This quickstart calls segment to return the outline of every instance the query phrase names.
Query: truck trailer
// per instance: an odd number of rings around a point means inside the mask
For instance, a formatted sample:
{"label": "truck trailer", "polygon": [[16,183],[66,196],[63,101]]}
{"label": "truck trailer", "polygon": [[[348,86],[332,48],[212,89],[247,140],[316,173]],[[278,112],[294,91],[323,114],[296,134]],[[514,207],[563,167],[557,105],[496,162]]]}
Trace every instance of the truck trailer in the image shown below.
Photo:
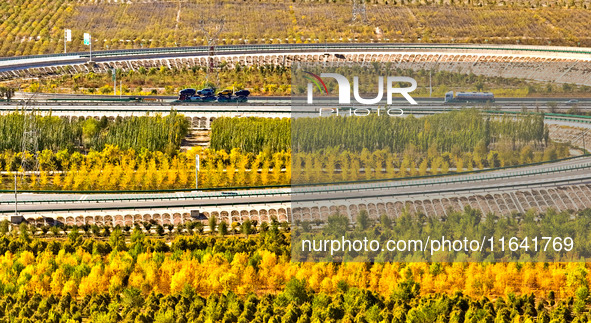
{"label": "truck trailer", "polygon": [[444,103],[471,103],[469,102],[483,103],[481,102],[490,103],[495,102],[494,94],[489,92],[456,92],[454,97],[454,91],[450,91],[445,94]]}

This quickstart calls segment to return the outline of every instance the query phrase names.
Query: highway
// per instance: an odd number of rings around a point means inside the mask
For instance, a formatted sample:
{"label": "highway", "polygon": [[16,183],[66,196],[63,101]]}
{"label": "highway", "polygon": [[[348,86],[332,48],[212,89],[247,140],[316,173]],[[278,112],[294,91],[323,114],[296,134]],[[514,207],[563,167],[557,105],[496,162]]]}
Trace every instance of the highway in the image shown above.
{"label": "highway", "polygon": [[[111,102],[107,98],[91,96],[84,99],[63,99],[58,101],[48,98],[29,100],[21,96],[21,99],[14,99],[8,102],[4,101],[0,102],[0,111],[8,112],[26,106],[42,112],[47,111],[73,112],[80,111],[115,112],[169,112],[171,108],[181,112],[210,111],[226,111],[245,112],[262,110],[276,112],[301,111],[316,111],[317,108],[325,105],[331,107],[335,106],[331,99],[317,99],[313,105],[308,105],[300,99],[293,100],[289,97],[260,97],[254,96],[250,97],[248,102],[238,103],[232,103],[210,102],[206,103],[186,102],[176,102],[170,97],[160,98],[161,101],[122,101],[116,98]],[[547,110],[550,103],[555,103],[558,111],[571,109],[574,105],[566,102],[572,97],[542,98],[499,98],[493,103],[460,103],[444,104],[442,98],[415,98],[417,105],[410,105],[405,99],[393,98],[392,104],[388,105],[385,100],[373,106],[382,106],[403,107],[409,110],[417,110],[427,108],[438,108],[449,109],[467,107],[475,107],[506,110]],[[580,98],[576,106],[581,111],[591,111],[591,98]],[[347,105],[347,107],[366,107],[368,106],[355,103]]]}
{"label": "highway", "polygon": [[[540,46],[508,45],[498,45],[488,44],[484,45],[452,44],[366,43],[348,44],[342,43],[324,44],[289,44],[267,45],[236,45],[216,46],[214,55],[235,55],[314,52],[326,53],[328,55],[341,55],[337,53],[344,53],[364,51],[433,51],[444,52],[448,51],[465,52],[480,52],[490,54],[508,52],[522,52],[539,56],[544,55],[568,57],[574,55],[586,55],[591,54],[591,49],[574,47]],[[206,46],[192,47],[162,48],[98,51],[92,53],[93,62],[124,61],[146,59],[161,59],[206,56],[210,55],[210,49]],[[90,58],[88,52],[79,52],[77,53],[41,55],[22,57],[12,57],[0,58],[0,72],[9,72],[22,69],[57,66],[84,64],[88,63]]]}
{"label": "highway", "polygon": [[[186,192],[151,194],[98,194],[94,195],[84,194],[20,194],[18,210],[23,213],[36,212],[124,209],[163,209],[181,207],[219,206],[255,203],[283,203],[296,202],[300,203],[369,198],[440,194],[452,192],[459,193],[507,190],[532,187],[555,186],[576,183],[591,183],[591,156],[584,156],[554,163],[498,170],[473,174],[462,174],[454,176],[440,176],[422,179],[385,181],[374,181],[363,183],[327,185],[314,185],[296,186],[291,189],[282,188],[277,189],[211,192]],[[14,194],[0,194],[0,213],[14,213]]]}
{"label": "highway", "polygon": [[[69,105],[75,103],[85,105],[92,105],[104,103],[109,104],[116,102],[122,106],[138,104],[138,101],[124,101],[134,99],[142,99],[141,103],[149,105],[165,105],[169,104],[195,106],[206,105],[236,105],[238,104],[212,102],[208,103],[192,102],[174,102],[179,96],[163,95],[146,95],[142,96],[134,95],[102,95],[39,93],[23,92],[17,91],[14,96],[12,102],[1,101],[0,104],[7,105],[21,105],[30,100],[31,103],[43,105],[51,104],[56,105]],[[563,94],[561,96],[555,97],[536,97],[532,96],[526,97],[496,97],[494,102],[489,104],[494,106],[513,104],[534,105],[536,104],[545,105],[551,102],[557,103],[558,105],[573,106],[566,102],[574,98],[579,101],[577,106],[591,106],[591,97],[567,96]],[[306,97],[298,96],[262,96],[250,95],[248,102],[242,103],[237,105],[259,104],[280,105],[289,105],[293,102],[305,102]],[[443,97],[415,97],[416,101],[422,104],[443,104]],[[408,101],[401,97],[392,97],[392,105],[408,105]],[[325,102],[334,102],[335,99],[319,97],[314,99],[314,102],[324,103]],[[385,98],[380,102],[381,106],[386,104]],[[362,105],[357,103],[350,103],[353,105]],[[372,93],[366,95],[371,96],[376,95]]]}
{"label": "highway", "polygon": [[[287,100],[285,105],[275,104],[243,104],[239,105],[217,104],[182,105],[144,104],[124,105],[111,103],[91,104],[81,104],[77,102],[54,104],[49,103],[33,105],[38,114],[45,115],[49,114],[61,117],[100,117],[104,116],[113,118],[119,116],[126,117],[158,114],[165,115],[174,110],[190,118],[200,119],[195,127],[199,129],[210,129],[213,118],[228,117],[255,117],[278,118],[317,117],[319,113],[318,107],[314,106],[289,105]],[[444,105],[440,103],[431,103],[419,100],[417,106],[401,105],[391,105],[402,110],[404,115],[425,116],[457,109],[472,107],[474,105]],[[546,123],[584,128],[591,128],[591,117],[587,116],[573,117],[564,117],[560,115],[553,116],[547,112],[546,117]],[[481,109],[495,113],[499,111],[503,113],[520,111],[525,110],[533,112],[538,110],[548,112],[538,104],[505,104],[493,106],[475,106]],[[0,104],[0,113],[10,113],[22,108],[22,105],[14,105]],[[557,112],[566,112],[571,107],[567,105],[558,105]],[[587,106],[579,106],[580,111],[591,111],[591,105]],[[348,108],[340,110],[347,114]],[[323,110],[323,115],[327,115],[327,111]],[[393,113],[399,113],[398,109]],[[375,109],[371,111],[375,113]]]}
{"label": "highway", "polygon": [[[130,107],[151,107],[155,109],[164,106],[177,109],[207,107],[217,108],[232,107],[241,107],[247,110],[254,106],[264,106],[279,107],[305,104],[306,97],[274,96],[249,96],[247,102],[238,103],[216,102],[177,102],[177,96],[150,95],[146,96],[124,95],[93,95],[17,92],[11,101],[0,101],[0,109],[8,109],[25,105],[33,106],[43,110],[50,109],[67,109],[78,108],[91,109],[95,107],[102,110],[128,109]],[[581,110],[591,109],[591,97],[568,96],[563,94],[558,97],[497,97],[494,102],[485,104],[463,103],[454,103],[445,105],[455,107],[472,105],[505,108],[547,108],[548,104],[556,104],[557,109],[568,109],[575,105],[567,101],[574,99],[577,100],[576,106]],[[442,97],[413,97],[420,106],[442,106],[444,102]],[[335,98],[329,97],[314,98],[314,105],[328,104],[336,104]],[[405,98],[393,96],[391,106],[410,106]],[[354,101],[349,106],[365,106]],[[385,97],[378,105],[387,106]],[[375,94],[367,94],[371,96]]]}

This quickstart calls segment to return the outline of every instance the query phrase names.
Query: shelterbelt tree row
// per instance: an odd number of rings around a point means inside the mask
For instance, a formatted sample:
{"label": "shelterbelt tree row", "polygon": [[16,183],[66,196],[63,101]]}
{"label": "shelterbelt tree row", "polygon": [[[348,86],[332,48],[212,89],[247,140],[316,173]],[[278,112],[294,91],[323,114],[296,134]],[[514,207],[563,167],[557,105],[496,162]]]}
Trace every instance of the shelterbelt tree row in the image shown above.
{"label": "shelterbelt tree row", "polygon": [[411,147],[420,152],[425,152],[431,149],[437,152],[468,152],[480,143],[486,146],[510,142],[512,150],[528,144],[538,147],[550,144],[548,128],[544,126],[544,115],[532,113],[520,115],[516,120],[512,115],[493,119],[477,109],[462,108],[450,112],[421,117],[414,117],[411,110],[406,117],[379,116],[375,113],[364,117],[327,117],[287,119],[237,118],[218,118],[212,125],[211,147],[215,149],[226,149],[238,148],[250,152],[286,150],[293,146],[296,152],[311,152],[329,148],[339,147],[356,152],[366,149],[373,150],[386,149],[400,154]]}
{"label": "shelterbelt tree row", "polygon": [[[3,321],[92,322],[434,322],[585,322],[589,320],[589,291],[590,269],[587,263],[475,263],[426,263],[305,263],[289,261],[290,233],[275,220],[268,224],[254,225],[248,235],[222,236],[223,229],[206,234],[173,233],[169,238],[146,235],[138,224],[129,233],[116,226],[106,240],[89,237],[76,228],[66,228],[66,236],[60,239],[35,237],[25,224],[0,238],[0,291],[0,309]],[[589,218],[589,209],[577,216]]]}
{"label": "shelterbelt tree row", "polygon": [[[196,66],[180,68],[163,66],[146,68],[142,66],[135,70],[116,69],[116,77],[123,85],[119,88],[115,89],[118,94],[129,95],[176,95],[181,89],[192,88],[200,89],[210,87],[216,87],[220,89],[232,89],[236,91],[247,88],[254,95],[272,95],[289,96],[291,92],[290,69],[284,66],[269,65],[253,66],[243,66],[239,65],[232,67],[223,62],[216,68],[216,82],[207,78],[207,66]],[[54,77],[49,77],[38,80],[25,80],[18,84],[23,91],[51,93],[100,94],[113,94],[112,73],[91,73],[75,73]]]}
{"label": "shelterbelt tree row", "polygon": [[160,116],[118,117],[113,120],[103,117],[98,120],[94,118],[81,119],[75,118],[62,118],[50,115],[34,114],[27,114],[19,111],[0,116],[0,151],[8,151],[21,152],[25,125],[38,132],[35,138],[37,148],[41,151],[57,151],[65,149],[70,152],[87,152],[91,150],[101,150],[107,145],[115,145],[122,149],[161,151],[172,153],[180,148],[181,141],[188,133],[189,123],[182,115],[178,115],[175,111],[164,117]]}
{"label": "shelterbelt tree row", "polygon": [[350,1],[249,1],[248,6],[239,1],[210,2],[206,1],[187,1],[179,2],[164,0],[151,1],[148,7],[141,2],[131,1],[86,0],[82,1],[50,0],[18,0],[0,2],[1,19],[0,24],[0,56],[18,56],[63,52],[64,28],[72,29],[73,42],[68,43],[69,51],[86,51],[89,47],[82,45],[83,33],[88,32],[93,35],[93,50],[194,46],[207,44],[207,36],[200,30],[213,28],[214,19],[204,25],[199,23],[201,17],[216,17],[225,21],[223,30],[219,36],[218,44],[268,44],[358,42],[492,43],[549,45],[591,46],[591,38],[586,24],[590,17],[588,1],[569,1],[547,0],[540,1],[408,0],[385,0],[373,1],[366,6],[367,17],[352,23],[351,5]]}
{"label": "shelterbelt tree row", "polygon": [[[541,115],[528,115],[518,119],[504,118],[492,120],[474,110],[466,110],[418,118],[328,118],[303,120],[299,123],[285,119],[247,118],[220,118],[213,122],[211,148],[194,147],[184,152],[169,147],[177,147],[187,130],[184,117],[177,115],[165,117],[141,117],[110,122],[91,119],[80,122],[67,122],[55,117],[43,117],[39,123],[43,132],[51,133],[49,138],[40,139],[42,150],[36,154],[40,172],[28,172],[18,184],[21,189],[38,190],[140,190],[192,188],[195,182],[195,156],[200,155],[199,183],[201,188],[286,185],[293,182],[304,183],[389,179],[470,171],[547,161],[569,157],[569,145],[555,143],[550,140]],[[0,117],[0,124],[8,136],[14,136],[14,141],[7,141],[5,149],[0,155],[0,184],[3,189],[12,189],[14,172],[29,171],[22,168],[23,160],[30,160],[35,157],[31,152],[19,152],[18,132],[10,130],[19,127],[22,118],[19,114]],[[80,145],[60,145],[60,138],[52,138],[57,126],[67,128]],[[128,149],[121,149],[119,145],[106,144],[104,133],[120,133],[121,142]],[[292,131],[306,135],[292,139],[303,142],[297,145],[301,151],[291,150]],[[153,146],[160,149],[149,149],[142,146],[142,138]],[[140,137],[131,146],[128,141],[135,135]],[[170,131],[163,131],[162,127],[174,124]],[[149,133],[150,126],[159,128],[153,134]],[[147,126],[134,128],[135,123]],[[358,139],[355,133],[363,133]],[[92,147],[105,147],[96,150]]]}
{"label": "shelterbelt tree row", "polygon": [[[271,65],[257,65],[245,66],[238,64],[233,66],[223,61],[215,67],[216,80],[208,79],[206,66],[176,67],[161,66],[157,67],[145,67],[141,66],[136,69],[115,69],[116,77],[123,85],[115,90],[117,94],[128,95],[175,95],[181,90],[187,88],[200,89],[210,87],[235,90],[248,89],[252,95],[264,96],[269,95],[279,96],[306,95],[306,84],[301,84],[291,87],[291,71],[287,66]],[[429,70],[425,69],[417,70],[399,68],[392,62],[380,63],[374,62],[367,68],[348,67],[347,72],[359,77],[361,93],[372,93],[376,85],[375,75],[383,73],[411,77],[417,81],[418,87],[412,92],[413,97],[443,97],[447,91],[490,91],[497,97],[540,97],[569,96],[584,97],[589,95],[590,86],[567,83],[557,84],[528,80],[512,77],[476,75],[472,73],[462,73],[433,69]],[[17,82],[6,82],[8,87],[18,87],[21,91],[53,93],[98,94],[106,95],[114,93],[111,71],[103,73],[98,72],[78,73],[64,66],[66,74],[57,76],[47,76],[40,79],[28,79]],[[326,85],[331,94],[336,90],[336,84],[329,81]]]}

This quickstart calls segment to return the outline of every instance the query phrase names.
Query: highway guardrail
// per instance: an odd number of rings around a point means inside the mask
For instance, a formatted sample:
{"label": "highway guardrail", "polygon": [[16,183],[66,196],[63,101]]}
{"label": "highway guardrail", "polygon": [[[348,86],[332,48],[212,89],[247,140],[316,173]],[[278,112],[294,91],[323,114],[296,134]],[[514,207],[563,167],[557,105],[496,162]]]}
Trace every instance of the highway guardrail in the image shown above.
{"label": "highway guardrail", "polygon": [[[133,210],[171,209],[171,206],[164,206],[160,207],[156,206],[141,207],[135,206],[107,206],[101,204],[99,205],[85,205],[83,211],[79,208],[66,206],[53,208],[50,210],[19,210],[19,214],[30,213],[43,213],[87,211],[98,211],[103,212],[110,211]],[[537,186],[554,186],[562,184],[570,183],[574,181],[591,180],[591,175],[574,179],[566,178],[540,183],[504,184],[486,187],[495,190],[510,189],[512,188]],[[227,206],[244,205],[244,202],[232,202],[232,200],[221,202],[192,203],[189,200],[180,207],[184,208],[201,207],[214,206],[212,207]],[[425,195],[434,194],[443,195],[447,193],[452,193],[456,194],[460,192],[465,192],[469,193],[478,190],[474,188],[461,188],[450,190],[427,190],[419,192]],[[283,200],[265,201],[250,201],[245,204],[254,205],[266,205],[278,203],[282,204],[291,202],[291,196]],[[316,195],[306,199],[298,199],[298,201],[307,201],[324,200],[327,198]],[[408,196],[408,193],[389,193],[388,196],[393,197],[397,196],[402,197]],[[385,194],[375,194],[373,195],[365,195],[364,198],[381,197]],[[0,210],[0,214],[12,214],[15,210]],[[331,197],[331,200],[335,200],[350,199],[350,197],[340,197]]]}
{"label": "highway guardrail", "polygon": [[[551,167],[547,169],[524,170],[498,174],[497,173],[477,174],[446,177],[434,179],[419,179],[403,182],[396,182],[366,183],[324,187],[320,186],[304,187],[296,187],[296,189],[291,191],[274,192],[270,190],[251,190],[228,193],[226,192],[202,192],[182,195],[176,194],[170,194],[146,195],[138,194],[131,196],[123,196],[92,198],[88,198],[84,200],[76,199],[32,200],[17,202],[21,204],[52,203],[89,203],[133,201],[180,200],[208,199],[215,198],[231,198],[286,195],[299,194],[315,194],[356,191],[378,190],[438,185],[443,184],[469,183],[486,180],[499,180],[518,177],[525,177],[537,175],[580,170],[583,169],[591,168],[591,162],[589,163]],[[15,204],[14,200],[10,201],[2,201],[0,204]],[[477,187],[472,188],[473,191],[479,188]]]}
{"label": "highway guardrail", "polygon": [[[435,49],[446,50],[471,50],[494,51],[515,51],[561,53],[578,54],[591,54],[591,48],[585,48],[540,46],[490,45],[451,44],[401,43],[315,43],[311,44],[268,44],[246,45],[223,45],[215,47],[215,55],[237,52],[271,52],[275,51],[286,52],[310,51],[311,50],[326,51],[343,50],[341,51],[362,50],[431,50]],[[143,55],[166,54],[208,54],[212,50],[207,46],[152,48],[94,51],[91,55],[95,57],[139,56]],[[85,58],[90,56],[88,52],[67,53],[5,57],[0,58],[0,62],[4,61],[27,60],[47,60],[53,58]]]}

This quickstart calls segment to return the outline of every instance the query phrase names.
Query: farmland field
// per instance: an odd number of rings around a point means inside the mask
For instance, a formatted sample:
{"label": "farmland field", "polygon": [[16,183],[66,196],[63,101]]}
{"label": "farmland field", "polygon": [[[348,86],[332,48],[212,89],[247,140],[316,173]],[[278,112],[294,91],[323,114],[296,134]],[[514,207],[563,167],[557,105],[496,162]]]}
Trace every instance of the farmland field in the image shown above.
{"label": "farmland field", "polygon": [[[586,46],[591,46],[591,33],[584,27],[591,17],[589,1],[426,1],[372,1],[366,5],[367,19],[352,23],[352,11],[350,2],[340,0],[329,3],[322,1],[249,1],[248,6],[241,1],[210,2],[206,1],[176,1],[156,0],[147,2],[106,0],[90,1],[42,0],[44,1],[20,0],[0,2],[0,56],[16,56],[63,52],[63,29],[72,29],[73,41],[68,44],[70,51],[84,51],[88,48],[82,44],[83,32],[92,33],[94,50],[159,47],[193,46],[206,44],[207,37],[203,31],[211,34],[216,25],[223,25],[217,44],[266,44],[289,43],[368,42],[484,43]],[[205,25],[198,23],[203,17],[207,17]]]}

